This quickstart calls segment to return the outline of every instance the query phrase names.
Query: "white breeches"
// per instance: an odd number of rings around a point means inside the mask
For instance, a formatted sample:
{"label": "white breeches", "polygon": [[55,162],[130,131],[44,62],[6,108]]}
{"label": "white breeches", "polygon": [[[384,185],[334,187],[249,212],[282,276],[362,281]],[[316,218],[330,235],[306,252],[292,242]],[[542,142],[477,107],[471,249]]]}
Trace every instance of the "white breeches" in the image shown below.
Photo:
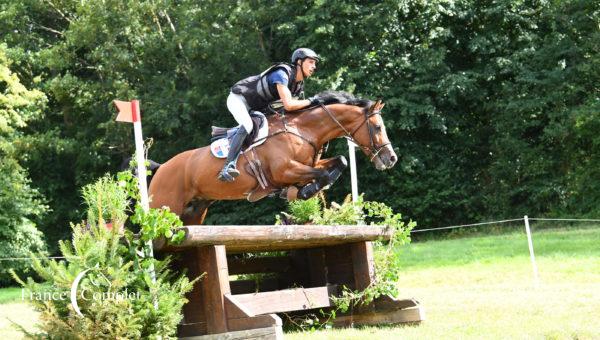
{"label": "white breeches", "polygon": [[253,128],[253,124],[249,114],[249,107],[244,97],[238,94],[230,93],[227,99],[227,107],[233,116],[237,123],[241,125],[245,128],[246,132],[250,133]]}

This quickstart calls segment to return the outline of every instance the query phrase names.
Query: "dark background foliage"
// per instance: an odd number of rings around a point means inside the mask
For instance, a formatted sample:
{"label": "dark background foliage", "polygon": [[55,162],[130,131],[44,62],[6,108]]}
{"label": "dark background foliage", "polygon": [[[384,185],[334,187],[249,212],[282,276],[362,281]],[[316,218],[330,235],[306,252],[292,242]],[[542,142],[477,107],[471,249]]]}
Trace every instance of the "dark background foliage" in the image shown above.
{"label": "dark background foliage", "polygon": [[[383,98],[386,104],[384,117],[388,133],[401,159],[393,170],[379,173],[359,155],[359,185],[367,200],[382,201],[426,227],[524,215],[598,216],[600,199],[599,169],[600,85],[600,3],[586,0],[548,1],[337,1],[154,1],[0,0],[0,43],[5,43],[12,70],[27,88],[42,91],[48,99],[41,115],[15,135],[16,158],[51,211],[30,216],[44,234],[50,250],[56,250],[56,241],[70,236],[69,222],[83,218],[79,188],[106,172],[113,172],[134,147],[131,126],[115,123],[111,100],[139,98],[142,102],[145,137],[154,139],[149,158],[162,162],[181,151],[207,144],[211,125],[234,125],[224,103],[230,86],[241,78],[259,72],[275,61],[286,61],[295,48],[307,45],[323,56],[317,75],[306,83],[308,95],[327,89],[350,91],[365,98]],[[258,203],[220,202],[211,207],[207,224],[269,224],[285,204],[278,199],[265,199]],[[328,199],[339,201],[350,191],[348,171],[327,194]],[[328,155],[345,154],[345,141],[337,141],[329,148]]]}

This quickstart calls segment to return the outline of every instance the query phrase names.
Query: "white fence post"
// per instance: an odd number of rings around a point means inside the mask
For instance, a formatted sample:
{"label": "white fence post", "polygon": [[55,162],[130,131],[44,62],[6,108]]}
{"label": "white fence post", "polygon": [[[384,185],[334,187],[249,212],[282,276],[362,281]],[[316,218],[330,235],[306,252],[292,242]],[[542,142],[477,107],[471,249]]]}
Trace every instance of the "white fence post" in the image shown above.
{"label": "white fence post", "polygon": [[525,214],[524,219],[526,232],[527,236],[531,262],[534,276],[534,281],[537,288],[539,285],[539,280],[538,269],[536,264],[533,246],[530,228],[528,216],[526,215]]}
{"label": "white fence post", "polygon": [[358,198],[357,175],[356,166],[356,162],[355,149],[356,145],[351,141],[348,139],[347,141],[348,145],[350,162],[351,182],[352,202],[356,202]]}

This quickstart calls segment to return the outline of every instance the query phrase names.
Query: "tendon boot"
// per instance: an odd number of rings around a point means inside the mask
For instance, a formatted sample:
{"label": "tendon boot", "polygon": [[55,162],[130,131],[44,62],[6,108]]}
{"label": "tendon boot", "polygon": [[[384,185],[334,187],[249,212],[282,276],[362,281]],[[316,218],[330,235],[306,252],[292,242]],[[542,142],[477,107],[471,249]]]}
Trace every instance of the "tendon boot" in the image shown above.
{"label": "tendon boot", "polygon": [[297,194],[297,198],[304,200],[306,200],[312,197],[320,190],[322,186],[318,182],[314,182],[306,185],[301,188],[300,189]]}
{"label": "tendon boot", "polygon": [[326,175],[318,179],[314,182],[308,184],[299,189],[297,197],[301,199],[308,199],[314,196],[318,191],[327,189],[330,185],[337,181],[340,176],[342,172],[347,166],[347,159],[343,156],[339,156],[338,162],[336,166],[329,170]]}
{"label": "tendon boot", "polygon": [[328,184],[328,176],[327,175],[319,177],[314,182],[307,184],[300,188],[297,194],[297,198],[305,200],[311,198]]}
{"label": "tendon boot", "polygon": [[224,166],[218,176],[218,179],[225,182],[230,182],[234,181],[236,177],[240,176],[240,172],[236,169],[236,164],[244,141],[248,134],[243,126],[240,126],[233,137],[231,141],[228,155]]}
{"label": "tendon boot", "polygon": [[330,185],[336,182],[337,180],[341,175],[343,171],[347,166],[348,164],[346,158],[343,156],[339,156],[338,162],[337,166],[336,166],[328,172],[328,185]]}

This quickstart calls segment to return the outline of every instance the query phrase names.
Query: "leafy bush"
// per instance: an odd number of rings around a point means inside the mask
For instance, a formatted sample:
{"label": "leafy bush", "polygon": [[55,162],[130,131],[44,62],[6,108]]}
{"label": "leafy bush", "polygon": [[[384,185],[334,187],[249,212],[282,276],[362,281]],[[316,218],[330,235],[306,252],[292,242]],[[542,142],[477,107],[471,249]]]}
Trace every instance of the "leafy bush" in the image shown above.
{"label": "leafy bush", "polygon": [[322,207],[319,197],[314,197],[307,200],[295,200],[290,202],[288,209],[293,217],[295,222],[299,224],[307,223],[312,221],[320,216]]}
{"label": "leafy bush", "polygon": [[[37,256],[32,256],[34,270],[42,279],[41,283],[29,278],[25,282],[16,277],[25,288],[33,305],[41,314],[41,334],[29,335],[46,338],[153,338],[160,336],[169,338],[175,335],[177,326],[182,318],[181,310],[186,301],[184,294],[190,291],[194,283],[183,275],[176,276],[167,269],[170,260],[159,261],[153,258],[147,242],[155,238],[165,236],[172,240],[181,239],[181,234],[171,230],[182,225],[177,216],[166,210],[152,209],[146,213],[138,205],[131,220],[140,226],[139,236],[122,229],[129,197],[128,188],[135,187],[131,175],[123,173],[119,182],[106,176],[87,186],[83,190],[89,217],[94,219],[85,224],[72,225],[73,237],[71,241],[60,241],[60,250],[66,260],[57,261]],[[69,298],[73,288],[76,293],[76,300],[80,314]],[[109,230],[105,225],[110,220],[114,226]]]}
{"label": "leafy bush", "polygon": [[8,228],[0,228],[0,253],[3,258],[17,258],[13,260],[7,259],[0,262],[0,286],[14,285],[14,281],[11,272],[19,273],[19,275],[31,274],[31,265],[29,261],[25,260],[31,251],[44,253],[45,246],[42,233],[36,228],[34,223],[24,217],[19,224],[8,226]]}
{"label": "leafy bush", "polygon": [[100,222],[110,221],[114,224],[122,226],[127,218],[126,210],[128,209],[128,192],[118,185],[114,185],[113,179],[110,176],[106,175],[93,183],[84,187],[82,191],[82,195],[87,207],[87,223],[94,227]]}
{"label": "leafy bush", "polygon": [[24,276],[30,272],[30,262],[22,258],[27,257],[30,252],[44,252],[46,248],[42,233],[37,229],[35,224],[32,220],[32,216],[43,214],[48,208],[41,203],[37,192],[29,187],[29,182],[23,169],[19,167],[17,163],[7,159],[0,159],[0,257],[6,258],[0,262],[0,286],[15,284],[9,271],[12,270]]}

